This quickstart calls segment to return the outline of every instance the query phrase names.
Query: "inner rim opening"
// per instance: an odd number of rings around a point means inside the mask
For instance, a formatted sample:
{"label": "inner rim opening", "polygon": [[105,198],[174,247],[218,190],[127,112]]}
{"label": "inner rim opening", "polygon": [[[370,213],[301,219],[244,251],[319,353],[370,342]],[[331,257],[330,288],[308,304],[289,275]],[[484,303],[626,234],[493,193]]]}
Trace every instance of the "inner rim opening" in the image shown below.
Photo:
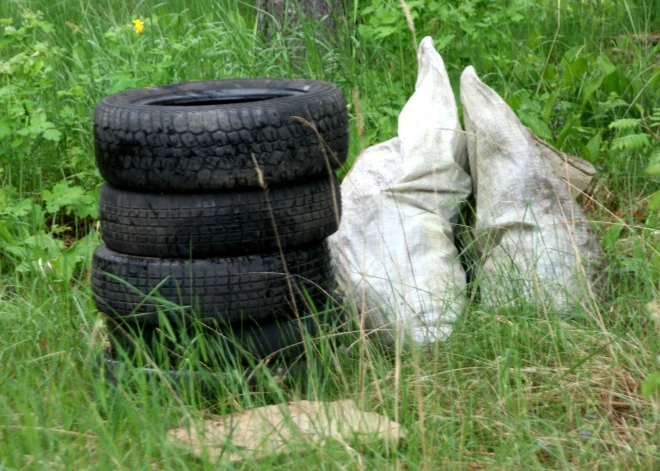
{"label": "inner rim opening", "polygon": [[223,89],[199,91],[178,92],[174,95],[170,95],[162,97],[155,97],[142,100],[139,104],[155,106],[181,106],[190,107],[213,106],[229,104],[235,104],[264,101],[293,96],[299,96],[306,92],[302,90],[288,89],[260,89],[254,88],[252,89]]}

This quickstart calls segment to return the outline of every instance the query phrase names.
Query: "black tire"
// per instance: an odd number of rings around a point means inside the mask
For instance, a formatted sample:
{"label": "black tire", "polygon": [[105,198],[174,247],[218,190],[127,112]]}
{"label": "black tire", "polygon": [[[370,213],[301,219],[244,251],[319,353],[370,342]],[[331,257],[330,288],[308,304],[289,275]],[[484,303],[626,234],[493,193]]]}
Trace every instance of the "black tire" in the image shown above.
{"label": "black tire", "polygon": [[[99,310],[111,318],[128,319],[154,324],[158,322],[159,310],[175,323],[184,322],[190,314],[201,320],[211,319],[221,323],[262,319],[272,314],[281,315],[292,312],[293,299],[301,313],[305,310],[304,291],[314,300],[323,300],[329,291],[332,280],[328,252],[324,243],[284,252],[286,267],[291,276],[287,279],[280,254],[274,254],[202,259],[161,259],[119,254],[102,245],[95,251],[92,266],[92,294]],[[292,297],[289,281],[294,292]]]}
{"label": "black tire", "polygon": [[[102,187],[99,208],[102,233],[107,247],[120,253],[156,257],[207,257],[275,252],[279,250],[278,239],[283,249],[322,241],[337,230],[340,217],[340,188],[337,179],[333,176],[287,187],[272,187],[267,194],[261,189],[215,193],[189,194],[172,194],[140,193],[117,189],[105,183]],[[277,230],[277,237],[273,226],[273,221]]]}
{"label": "black tire", "polygon": [[[266,185],[303,179],[328,173],[327,161],[334,168],[345,161],[348,149],[348,117],[345,99],[341,89],[329,83],[303,80],[258,79],[254,80],[227,80],[195,82],[131,90],[109,96],[100,101],[95,109],[94,128],[96,159],[101,175],[116,187],[145,191],[170,192],[196,192],[245,187],[259,187],[260,183],[252,158],[256,158]],[[303,118],[315,126],[318,133],[293,117]],[[334,159],[322,141],[333,151]]]}
{"label": "black tire", "polygon": [[209,357],[215,356],[218,363],[229,363],[233,360],[262,360],[272,355],[276,355],[286,358],[294,358],[305,351],[304,341],[306,334],[312,338],[335,329],[345,320],[341,310],[329,311],[302,317],[298,319],[286,319],[236,323],[230,325],[189,328],[172,325],[173,336],[169,329],[150,324],[144,325],[128,324],[112,326],[113,320],[109,321],[109,336],[114,352],[139,353],[134,346],[144,347],[153,358],[168,352],[174,352],[174,355],[168,355],[168,360],[172,362],[185,355],[185,349],[197,342],[190,341],[201,336],[207,344],[205,348]]}

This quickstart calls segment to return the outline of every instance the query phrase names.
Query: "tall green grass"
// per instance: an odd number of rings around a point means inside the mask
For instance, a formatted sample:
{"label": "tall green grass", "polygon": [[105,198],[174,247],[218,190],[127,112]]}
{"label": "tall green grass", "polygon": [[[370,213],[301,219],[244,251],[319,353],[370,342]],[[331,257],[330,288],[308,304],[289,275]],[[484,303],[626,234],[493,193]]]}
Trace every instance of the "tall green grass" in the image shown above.
{"label": "tall green grass", "polygon": [[[497,89],[518,112],[540,117],[547,103],[558,103],[546,122],[556,140],[582,101],[587,85],[602,76],[606,57],[616,72],[586,100],[579,123],[564,136],[561,147],[576,154],[596,134],[603,140],[591,162],[602,168],[589,194],[581,201],[602,236],[618,224],[622,231],[606,236],[610,278],[609,299],[593,310],[582,310],[561,318],[532,305],[503,310],[486,309],[475,301],[460,318],[448,342],[422,349],[385,349],[351,322],[346,333],[307,339],[306,354],[299,360],[303,373],[282,385],[274,363],[258,369],[255,387],[248,388],[230,364],[225,370],[230,376],[213,402],[194,394],[175,395],[170,384],[134,376],[115,386],[97,371],[105,335],[90,295],[88,278],[91,253],[100,240],[93,214],[66,198],[72,194],[95,197],[101,178],[95,170],[91,129],[94,104],[105,95],[126,88],[190,80],[259,76],[311,78],[335,82],[344,89],[351,115],[351,161],[364,147],[394,136],[398,113],[415,86],[416,56],[399,1],[349,2],[347,10],[359,14],[330,37],[308,18],[290,22],[267,38],[256,30],[250,2],[26,0],[0,2],[0,18],[10,18],[18,30],[25,10],[41,11],[53,30],[31,29],[19,41],[1,42],[0,60],[4,65],[19,53],[38,54],[44,69],[36,75],[25,68],[0,76],[0,99],[8,112],[0,117],[12,131],[0,143],[0,469],[291,469],[623,469],[660,469],[660,398],[641,396],[641,384],[650,373],[660,370],[660,322],[649,315],[644,306],[658,296],[658,218],[646,200],[660,186],[643,171],[651,162],[651,149],[612,150],[610,143],[617,136],[608,124],[623,117],[641,117],[659,103],[657,46],[646,35],[660,30],[658,1],[473,2],[474,12],[458,10],[459,2],[410,2],[418,39],[430,33],[436,40],[455,86],[463,68],[472,63],[487,83]],[[296,399],[329,400],[353,398],[363,409],[382,413],[404,425],[408,437],[393,449],[377,442],[326,443],[308,447],[307,452],[232,465],[196,458],[165,440],[166,429],[216,413],[223,414]],[[32,117],[41,109],[63,136],[56,142],[37,136],[14,146],[16,136],[30,122],[14,108],[26,107]],[[146,20],[145,32],[138,36],[130,26],[135,17]],[[588,68],[583,74],[570,66],[582,57]],[[432,12],[434,3],[448,7],[446,21],[442,11]],[[373,13],[360,13],[374,5]]]}

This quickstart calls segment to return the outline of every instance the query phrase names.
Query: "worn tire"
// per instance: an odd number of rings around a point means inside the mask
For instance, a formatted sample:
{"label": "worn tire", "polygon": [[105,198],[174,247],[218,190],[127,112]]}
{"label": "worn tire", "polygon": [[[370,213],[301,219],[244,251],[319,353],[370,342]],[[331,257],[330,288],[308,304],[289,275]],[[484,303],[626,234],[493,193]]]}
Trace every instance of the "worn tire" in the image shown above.
{"label": "worn tire", "polygon": [[120,253],[156,257],[207,257],[277,252],[280,246],[286,248],[319,242],[336,232],[340,218],[340,188],[337,179],[333,176],[289,186],[271,188],[267,194],[260,189],[193,194],[173,194],[141,193],[118,189],[104,183],[101,190],[99,213],[104,241],[108,248]]}
{"label": "worn tire", "polygon": [[[348,117],[345,99],[341,89],[330,83],[304,80],[258,79],[254,80],[227,80],[194,82],[130,90],[106,97],[96,105],[94,120],[94,131],[96,158],[101,175],[113,185],[122,188],[156,192],[196,192],[261,186],[252,157],[256,158],[264,183],[273,184],[303,179],[327,173],[328,163],[334,168],[345,161],[348,149]],[[303,118],[316,128],[318,133],[293,117]]]}
{"label": "worn tire", "polygon": [[198,319],[209,319],[222,323],[262,319],[270,315],[291,313],[294,298],[299,309],[304,310],[304,290],[314,300],[324,299],[330,288],[332,280],[328,252],[324,243],[284,252],[284,258],[294,292],[292,296],[280,253],[220,258],[196,259],[161,259],[119,254],[102,245],[95,251],[92,264],[92,294],[99,310],[110,317],[118,319],[132,319],[145,323],[158,323],[159,310],[174,322],[183,322],[191,315]]}

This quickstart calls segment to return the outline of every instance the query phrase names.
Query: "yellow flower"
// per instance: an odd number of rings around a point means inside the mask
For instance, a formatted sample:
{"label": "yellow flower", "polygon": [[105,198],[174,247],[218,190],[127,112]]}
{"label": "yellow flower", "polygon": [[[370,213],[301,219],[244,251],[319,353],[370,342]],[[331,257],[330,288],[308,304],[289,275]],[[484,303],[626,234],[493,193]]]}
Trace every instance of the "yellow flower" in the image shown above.
{"label": "yellow flower", "polygon": [[144,23],[142,20],[138,19],[134,20],[133,19],[133,23],[135,28],[136,33],[139,34],[143,32],[144,30]]}

